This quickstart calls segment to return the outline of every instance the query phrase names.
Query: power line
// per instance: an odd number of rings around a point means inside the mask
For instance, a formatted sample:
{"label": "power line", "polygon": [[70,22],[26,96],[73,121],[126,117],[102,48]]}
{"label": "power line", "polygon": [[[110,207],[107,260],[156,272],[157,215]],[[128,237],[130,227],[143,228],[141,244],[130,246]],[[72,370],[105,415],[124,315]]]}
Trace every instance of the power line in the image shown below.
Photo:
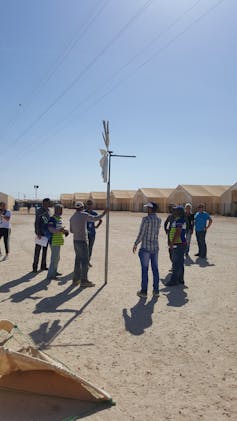
{"label": "power line", "polygon": [[[220,0],[195,19],[174,37],[170,40],[163,46],[158,49],[154,54],[144,61],[138,66],[128,75],[116,83],[102,95],[98,98],[90,105],[84,111],[85,114],[87,112],[115,90],[120,86],[127,80],[132,77],[135,73],[143,68],[147,64],[155,57],[160,54],[166,50],[177,40],[182,36],[197,23],[208,15],[224,2],[224,0]],[[73,110],[70,114],[75,113],[75,112],[81,104],[78,104]],[[64,123],[62,128],[55,133],[62,131],[61,130],[65,127]],[[90,93],[86,100],[92,96]],[[46,142],[44,141],[39,144],[41,145]],[[50,137],[46,134],[46,138]],[[172,26],[174,25],[172,23],[169,28]],[[186,11],[183,13],[185,14],[188,12]],[[194,3],[197,4],[198,2]],[[45,137],[45,135],[42,136]],[[187,9],[188,10],[191,8]]]}
{"label": "power line", "polygon": [[[41,91],[42,89],[53,76],[65,61],[65,60],[73,49],[75,48],[78,43],[83,37],[87,32],[90,27],[103,11],[112,0],[106,0],[102,5],[97,12],[94,13],[87,23],[86,23],[77,31],[77,35],[73,38],[67,46],[62,55],[58,57],[53,65],[47,72],[45,76],[40,80],[37,88],[35,88],[28,99],[22,102],[19,106],[24,105],[24,109],[27,109],[34,99]],[[16,124],[19,113],[17,112],[8,124],[7,130],[14,127]],[[93,7],[92,11],[94,9],[94,5]]]}
{"label": "power line", "polygon": [[12,143],[8,145],[8,148],[13,146],[17,144],[19,140],[23,138],[46,114],[58,103],[58,101],[62,99],[76,84],[89,70],[98,60],[116,41],[129,27],[151,4],[155,0],[148,0],[129,20],[117,33],[112,39],[87,65],[79,74],[56,98],[29,126],[19,135],[16,137]]}

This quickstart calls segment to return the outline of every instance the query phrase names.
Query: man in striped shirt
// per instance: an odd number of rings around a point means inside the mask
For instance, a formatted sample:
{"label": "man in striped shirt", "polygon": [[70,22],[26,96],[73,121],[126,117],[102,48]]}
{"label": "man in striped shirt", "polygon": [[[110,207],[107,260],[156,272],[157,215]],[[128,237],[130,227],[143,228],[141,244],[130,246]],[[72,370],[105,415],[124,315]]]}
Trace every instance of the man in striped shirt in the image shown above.
{"label": "man in striped shirt", "polygon": [[56,204],[54,207],[54,215],[49,219],[48,226],[48,230],[51,234],[50,242],[51,250],[51,259],[47,279],[55,279],[61,274],[57,271],[58,265],[60,258],[60,248],[64,243],[64,234],[66,237],[69,233],[69,231],[65,229],[62,224],[62,220],[61,216],[63,211],[63,206],[60,204]]}
{"label": "man in striped shirt", "polygon": [[140,228],[139,233],[133,247],[133,253],[135,253],[137,249],[138,244],[141,243],[141,247],[138,254],[141,262],[142,275],[141,290],[137,292],[137,296],[147,298],[148,277],[149,261],[151,261],[151,265],[153,276],[153,295],[157,297],[159,296],[159,282],[158,259],[158,249],[159,251],[158,238],[159,231],[161,224],[161,219],[156,215],[157,209],[157,204],[153,202],[150,202],[143,206],[147,208],[148,215],[142,219]]}

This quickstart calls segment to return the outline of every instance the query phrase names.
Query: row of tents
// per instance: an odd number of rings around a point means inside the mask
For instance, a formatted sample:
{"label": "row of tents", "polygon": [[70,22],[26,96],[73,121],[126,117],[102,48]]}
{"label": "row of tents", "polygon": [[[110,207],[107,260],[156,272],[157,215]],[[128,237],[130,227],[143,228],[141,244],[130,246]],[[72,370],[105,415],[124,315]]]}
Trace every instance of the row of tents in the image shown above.
{"label": "row of tents", "polygon": [[[221,185],[179,185],[175,188],[141,188],[137,190],[112,190],[110,196],[110,209],[116,211],[121,211],[142,212],[144,204],[148,202],[153,201],[157,203],[159,207],[159,212],[163,213],[168,212],[168,208],[169,204],[179,204],[184,205],[187,203],[192,203],[194,211],[199,203],[203,203],[207,211],[213,214],[219,214],[229,216],[237,216],[237,183],[231,186]],[[95,209],[104,209],[107,204],[107,196],[106,192],[97,192],[83,193],[61,194],[60,201],[66,208],[74,208],[76,202],[80,201],[84,202],[89,199],[93,200]],[[0,200],[6,203],[8,209],[13,210],[18,201],[11,196],[0,192]],[[27,206],[26,201],[19,206]]]}
{"label": "row of tents", "polygon": [[[159,213],[168,212],[168,208],[169,204],[179,204],[184,205],[187,203],[192,203],[194,211],[199,203],[203,203],[207,211],[213,214],[218,214],[230,216],[237,216],[237,182],[233,186],[219,185],[178,185],[175,189],[169,188],[141,188],[137,190],[112,190],[110,196],[110,204],[111,210],[118,211],[123,211],[142,212],[144,204],[148,202],[153,201],[157,203],[159,207]],[[92,192],[86,193],[61,194],[60,201],[66,208],[73,208],[77,201],[85,201],[89,199],[93,200],[95,209],[105,209],[107,201],[106,192]]]}

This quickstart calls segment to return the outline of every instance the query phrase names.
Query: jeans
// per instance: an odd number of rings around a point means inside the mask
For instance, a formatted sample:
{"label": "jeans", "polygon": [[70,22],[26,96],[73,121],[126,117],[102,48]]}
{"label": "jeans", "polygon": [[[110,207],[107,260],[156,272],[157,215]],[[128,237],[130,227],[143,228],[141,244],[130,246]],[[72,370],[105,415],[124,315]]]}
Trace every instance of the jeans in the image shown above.
{"label": "jeans", "polygon": [[42,253],[41,268],[42,270],[46,269],[47,265],[46,261],[47,253],[47,246],[45,247],[40,246],[42,245],[36,244],[35,247],[34,257],[33,266],[33,270],[37,271],[40,254],[41,249],[42,247]]}
{"label": "jeans", "polygon": [[187,245],[186,247],[186,251],[185,251],[187,255],[189,253],[191,240],[192,235],[192,231],[188,231],[186,234],[186,241]]}
{"label": "jeans", "polygon": [[86,241],[74,240],[75,260],[74,273],[73,277],[73,281],[77,281],[81,280],[82,282],[87,280],[88,267],[89,259],[88,245]]}
{"label": "jeans", "polygon": [[54,246],[50,245],[51,249],[51,259],[47,277],[50,278],[55,278],[57,274],[58,265],[60,258],[60,247],[62,246]]}
{"label": "jeans", "polygon": [[0,228],[0,240],[3,237],[5,249],[6,255],[9,253],[9,241],[10,233],[10,229],[6,228]]}
{"label": "jeans", "polygon": [[196,236],[198,245],[198,249],[199,257],[204,258],[206,258],[207,252],[207,248],[205,239],[206,235],[206,229],[204,232],[204,230],[202,231],[196,231]]}
{"label": "jeans", "polygon": [[184,254],[186,250],[186,245],[178,244],[173,247],[172,258],[173,256],[172,267],[172,273],[170,281],[172,283],[184,283]]}
{"label": "jeans", "polygon": [[147,292],[148,282],[148,277],[149,261],[151,261],[151,265],[153,276],[153,290],[158,292],[159,290],[159,281],[158,260],[158,251],[153,253],[149,252],[144,249],[141,248],[138,254],[140,259],[142,272],[142,278],[141,289],[143,292]]}
{"label": "jeans", "polygon": [[93,246],[95,241],[95,236],[88,236],[89,245],[88,248],[89,256],[89,260],[90,260],[92,253]]}

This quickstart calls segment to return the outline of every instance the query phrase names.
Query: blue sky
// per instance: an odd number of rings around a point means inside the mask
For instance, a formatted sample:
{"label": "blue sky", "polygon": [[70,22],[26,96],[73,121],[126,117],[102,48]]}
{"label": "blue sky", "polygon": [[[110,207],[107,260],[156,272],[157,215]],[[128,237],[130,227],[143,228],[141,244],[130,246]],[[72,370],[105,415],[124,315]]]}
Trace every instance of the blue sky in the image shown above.
{"label": "blue sky", "polygon": [[56,198],[62,193],[97,191],[106,191],[106,184],[102,182],[99,164],[100,155],[99,149],[104,147],[102,135],[102,119],[110,122],[110,147],[116,154],[135,154],[137,159],[112,158],[111,179],[111,189],[137,189],[141,187],[175,187],[179,184],[232,184],[237,181],[236,163],[237,149],[237,97],[236,78],[237,70],[236,27],[237,5],[236,0],[86,0],[42,0],[38,2],[31,0],[0,1],[1,97],[0,141],[1,151],[1,179],[0,190],[16,197],[34,197],[34,184],[39,185],[38,196]]}

